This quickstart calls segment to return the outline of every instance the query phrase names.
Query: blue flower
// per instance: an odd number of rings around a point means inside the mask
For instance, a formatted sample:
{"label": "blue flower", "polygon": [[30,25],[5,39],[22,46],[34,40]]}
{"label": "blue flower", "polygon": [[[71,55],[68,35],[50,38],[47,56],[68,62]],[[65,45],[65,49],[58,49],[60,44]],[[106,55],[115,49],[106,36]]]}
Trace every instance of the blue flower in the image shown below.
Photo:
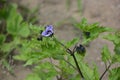
{"label": "blue flower", "polygon": [[51,25],[47,25],[45,30],[40,34],[45,37],[49,37],[53,35],[54,31],[53,30],[53,26]]}

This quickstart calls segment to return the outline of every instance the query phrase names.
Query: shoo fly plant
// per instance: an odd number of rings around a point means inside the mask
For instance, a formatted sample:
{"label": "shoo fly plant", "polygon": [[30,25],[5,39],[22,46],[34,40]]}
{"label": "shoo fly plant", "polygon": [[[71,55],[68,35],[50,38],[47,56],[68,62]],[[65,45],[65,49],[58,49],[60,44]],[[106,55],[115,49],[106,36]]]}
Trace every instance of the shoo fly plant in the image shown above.
{"label": "shoo fly plant", "polygon": [[[112,67],[115,64],[119,64],[120,62],[120,31],[114,30],[110,28],[102,26],[98,23],[89,24],[85,18],[84,18],[79,22],[74,23],[74,27],[78,28],[82,33],[82,39],[78,37],[66,42],[62,41],[58,39],[55,32],[54,31],[54,27],[56,26],[51,25],[47,25],[44,27],[40,25],[40,26],[33,25],[24,21],[21,15],[17,12],[16,7],[17,6],[13,5],[9,7],[8,12],[9,10],[9,15],[7,15],[5,19],[7,27],[6,28],[7,34],[11,35],[13,37],[12,38],[11,42],[7,42],[5,41],[7,37],[5,34],[0,34],[0,51],[5,53],[6,55],[5,56],[11,52],[11,50],[15,49],[20,53],[18,54],[13,56],[14,59],[23,61],[25,62],[24,66],[32,66],[33,72],[28,75],[25,79],[26,80],[102,80],[106,73],[108,74],[108,80],[120,80],[120,66]],[[105,64],[105,71],[102,72],[104,73],[100,73],[99,74],[98,67],[94,62],[93,66],[88,65],[88,63],[84,61],[84,57],[86,56],[87,52],[89,52],[85,46],[86,45],[87,45],[94,40],[98,38],[102,38],[112,42],[114,47],[114,51],[110,51],[107,45],[107,44],[102,46],[104,47],[101,49],[101,59]],[[106,32],[104,36],[103,33]],[[100,36],[101,34],[102,32],[102,36]]]}
{"label": "shoo fly plant", "polygon": [[[86,19],[84,18],[83,18],[80,23],[75,23],[75,25],[74,26],[81,30],[83,34],[83,38],[82,40],[79,38],[74,38],[73,40],[66,42],[66,43],[56,38],[53,25],[48,25],[43,28],[44,27],[31,27],[32,30],[36,30],[34,32],[39,29],[40,34],[36,33],[38,32],[34,33],[39,35],[36,37],[33,37],[31,40],[27,41],[25,41],[21,50],[22,51],[21,54],[18,55],[13,58],[21,60],[26,61],[26,62],[24,66],[33,65],[34,63],[34,66],[33,73],[29,74],[26,78],[26,80],[32,80],[30,79],[39,80],[103,80],[103,78],[107,72],[109,74],[108,79],[109,80],[119,80],[120,78],[120,67],[118,66],[117,66],[114,68],[110,67],[113,65],[120,62],[120,36],[119,31],[117,31],[107,27],[100,26],[98,23],[88,24]],[[87,54],[86,51],[85,45],[88,44],[95,39],[98,38],[101,33],[104,33],[102,32],[107,32],[107,35],[102,36],[101,38],[106,39],[113,42],[114,46],[114,53],[111,53],[109,50],[107,45],[104,45],[102,49],[101,50],[101,58],[104,63],[106,68],[104,72],[101,75],[98,71],[98,67],[94,63],[93,67],[89,66],[84,60],[85,54]],[[81,44],[78,43],[81,42]]]}

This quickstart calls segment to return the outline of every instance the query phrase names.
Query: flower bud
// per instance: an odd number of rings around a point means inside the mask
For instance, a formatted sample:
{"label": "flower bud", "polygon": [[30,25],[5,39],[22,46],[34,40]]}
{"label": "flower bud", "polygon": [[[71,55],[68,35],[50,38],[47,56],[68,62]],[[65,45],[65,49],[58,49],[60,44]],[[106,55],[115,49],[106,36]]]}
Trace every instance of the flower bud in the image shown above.
{"label": "flower bud", "polygon": [[86,38],[90,38],[90,32],[84,32],[84,34]]}
{"label": "flower bud", "polygon": [[80,45],[76,47],[76,52],[83,55],[85,54],[86,50],[84,46],[80,44]]}

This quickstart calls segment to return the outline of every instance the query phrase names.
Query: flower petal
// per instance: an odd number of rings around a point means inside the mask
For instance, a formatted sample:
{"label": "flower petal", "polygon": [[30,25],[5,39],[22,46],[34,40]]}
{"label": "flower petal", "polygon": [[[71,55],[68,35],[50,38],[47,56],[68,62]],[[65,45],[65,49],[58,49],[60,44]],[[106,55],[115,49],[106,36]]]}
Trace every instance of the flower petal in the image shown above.
{"label": "flower petal", "polygon": [[53,36],[54,31],[53,30],[53,26],[52,25],[48,25],[48,27],[47,25],[45,31],[43,31],[41,35],[47,37],[51,36],[52,34]]}

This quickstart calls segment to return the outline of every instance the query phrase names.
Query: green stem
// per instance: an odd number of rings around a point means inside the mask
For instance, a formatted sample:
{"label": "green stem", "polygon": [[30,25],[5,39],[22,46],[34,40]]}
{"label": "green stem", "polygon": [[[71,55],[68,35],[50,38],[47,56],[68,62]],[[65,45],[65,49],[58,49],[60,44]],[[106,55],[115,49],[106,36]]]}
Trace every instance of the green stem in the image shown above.
{"label": "green stem", "polygon": [[113,64],[110,63],[109,65],[105,70],[101,76],[99,80],[102,80],[103,76],[104,76],[111,66]]}
{"label": "green stem", "polygon": [[84,79],[84,77],[81,71],[76,58],[74,54],[72,56],[77,67],[79,73],[82,78]]}
{"label": "green stem", "polygon": [[83,80],[84,80],[84,77],[82,73],[78,63],[76,58],[74,54],[74,51],[72,51],[68,48],[62,43],[59,41],[54,37],[53,38],[53,39],[63,46],[67,51],[73,58],[77,68],[79,73]]}

